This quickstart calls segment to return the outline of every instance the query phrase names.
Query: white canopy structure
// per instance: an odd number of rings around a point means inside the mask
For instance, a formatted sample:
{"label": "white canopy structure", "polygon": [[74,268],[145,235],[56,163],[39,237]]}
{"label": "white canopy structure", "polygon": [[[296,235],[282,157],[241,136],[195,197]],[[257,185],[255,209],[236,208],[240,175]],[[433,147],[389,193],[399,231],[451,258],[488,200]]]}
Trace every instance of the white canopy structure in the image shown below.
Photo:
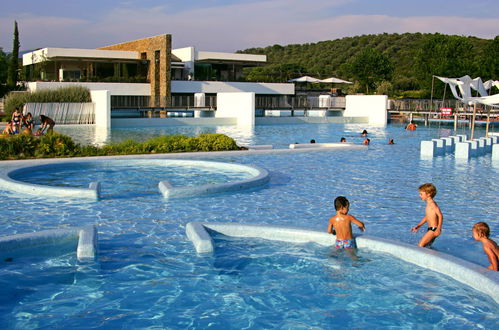
{"label": "white canopy structure", "polygon": [[328,78],[324,79],[323,79],[318,82],[327,83],[339,83],[352,84],[352,82],[351,82],[337,78],[333,77]]}
{"label": "white canopy structure", "polygon": [[[469,104],[474,104],[479,103],[495,107],[499,107],[499,94],[490,95],[486,92],[493,86],[499,87],[499,82],[488,80],[485,85],[479,77],[473,79],[467,75],[459,78],[450,78],[435,76],[437,78],[450,86],[453,96],[464,103]],[[478,92],[479,96],[472,96],[472,89]]]}
{"label": "white canopy structure", "polygon": [[314,83],[321,82],[320,79],[315,78],[310,76],[301,76],[303,77],[295,78],[287,81],[290,82],[307,82]]}

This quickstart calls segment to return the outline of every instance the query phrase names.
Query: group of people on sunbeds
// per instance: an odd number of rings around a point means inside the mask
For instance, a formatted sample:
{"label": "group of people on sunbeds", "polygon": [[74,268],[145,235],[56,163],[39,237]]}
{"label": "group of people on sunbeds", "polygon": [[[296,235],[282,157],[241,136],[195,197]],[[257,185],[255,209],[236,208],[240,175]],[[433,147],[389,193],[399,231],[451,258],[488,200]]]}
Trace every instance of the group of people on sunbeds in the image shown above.
{"label": "group of people on sunbeds", "polygon": [[[357,219],[352,215],[348,214],[350,204],[347,198],[339,195],[334,201],[334,206],[337,213],[329,219],[327,232],[336,236],[335,245],[336,249],[345,249],[350,250],[356,248],[356,243],[353,237],[351,225],[353,223],[358,226],[361,231],[366,231],[364,223]],[[419,195],[422,200],[426,202],[426,206],[425,215],[422,219],[416,226],[412,227],[412,232],[416,232],[426,223],[428,227],[426,232],[418,243],[419,247],[431,247],[436,238],[441,235],[443,222],[443,215],[438,205],[433,199],[437,192],[436,187],[431,183],[425,183],[419,187]],[[475,240],[481,242],[484,251],[487,256],[490,264],[487,268],[499,272],[499,249],[497,244],[490,238],[490,229],[487,223],[483,222],[477,222],[472,228],[472,235]]]}
{"label": "group of people on sunbeds", "polygon": [[13,113],[11,119],[7,123],[2,133],[5,135],[10,135],[19,134],[22,132],[26,134],[42,135],[46,132],[52,132],[56,122],[52,119],[44,115],[40,115],[40,126],[38,130],[33,133],[35,126],[35,122],[33,116],[29,111],[25,116],[20,112],[18,108],[16,108]]}

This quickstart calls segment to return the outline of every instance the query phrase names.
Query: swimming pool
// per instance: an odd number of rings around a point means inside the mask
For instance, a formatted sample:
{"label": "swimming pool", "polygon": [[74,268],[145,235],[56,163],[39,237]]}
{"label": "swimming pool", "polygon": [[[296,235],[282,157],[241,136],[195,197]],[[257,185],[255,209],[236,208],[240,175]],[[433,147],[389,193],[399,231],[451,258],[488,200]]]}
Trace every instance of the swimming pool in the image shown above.
{"label": "swimming pool", "polygon": [[[283,147],[292,142],[337,142],[342,135],[355,142],[361,142],[360,132],[365,128],[370,132],[371,145],[367,151],[321,152],[288,154],[232,155],[217,157],[206,155],[202,159],[256,165],[269,170],[271,178],[268,185],[254,190],[177,200],[164,200],[158,193],[81,204],[63,200],[47,203],[43,197],[27,197],[4,191],[0,194],[5,206],[1,222],[4,234],[22,233],[37,230],[96,224],[99,232],[99,260],[94,264],[78,264],[73,253],[60,257],[30,260],[28,269],[22,262],[1,263],[0,274],[5,299],[0,308],[0,323],[9,328],[29,328],[54,326],[111,328],[120,327],[221,328],[261,327],[303,328],[311,326],[327,328],[337,324],[345,327],[394,326],[402,324],[414,327],[432,324],[444,327],[496,327],[499,308],[490,298],[447,278],[381,254],[362,251],[360,261],[329,257],[329,251],[323,247],[221,237],[216,241],[219,249],[212,258],[199,258],[184,233],[184,225],[190,221],[264,223],[325,230],[328,218],[333,212],[332,201],[338,195],[345,195],[351,200],[351,213],[366,223],[368,234],[416,244],[420,236],[409,231],[424,215],[424,206],[418,196],[417,187],[424,182],[433,182],[439,190],[436,199],[444,214],[444,232],[434,245],[436,249],[485,266],[486,259],[479,245],[471,239],[471,226],[478,221],[489,222],[496,240],[499,226],[497,199],[499,189],[497,179],[499,164],[493,163],[489,155],[463,162],[457,161],[451,155],[425,160],[419,159],[419,141],[454,134],[448,127],[420,127],[416,132],[406,132],[398,125],[379,128],[356,125],[259,125],[252,132],[238,131],[236,127],[166,128],[160,132],[193,134],[224,131],[244,144],[271,144]],[[386,145],[389,137],[395,138],[395,145]],[[136,130],[122,130],[119,134],[128,135]],[[4,161],[0,166],[14,166]],[[359,283],[367,283],[362,289]]]}

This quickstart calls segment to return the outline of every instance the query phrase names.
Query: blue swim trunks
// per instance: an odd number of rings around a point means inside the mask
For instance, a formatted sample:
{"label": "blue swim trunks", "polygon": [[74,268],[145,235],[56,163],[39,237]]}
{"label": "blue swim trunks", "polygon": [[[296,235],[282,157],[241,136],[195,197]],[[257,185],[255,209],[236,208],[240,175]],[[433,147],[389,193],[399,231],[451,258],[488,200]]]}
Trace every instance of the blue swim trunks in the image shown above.
{"label": "blue swim trunks", "polygon": [[354,239],[336,239],[336,241],[335,245],[336,249],[351,249],[356,248],[356,244]]}

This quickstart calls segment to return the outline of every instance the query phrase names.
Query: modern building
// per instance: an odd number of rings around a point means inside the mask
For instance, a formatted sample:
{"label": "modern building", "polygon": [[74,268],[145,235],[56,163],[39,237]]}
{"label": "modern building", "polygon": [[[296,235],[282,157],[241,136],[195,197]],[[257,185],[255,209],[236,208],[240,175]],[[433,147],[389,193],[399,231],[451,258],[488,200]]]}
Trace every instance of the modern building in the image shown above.
{"label": "modern building", "polygon": [[[107,89],[110,83],[133,84],[134,86],[123,85],[111,90],[111,95],[115,96],[111,102],[111,107],[128,106],[159,107],[194,106],[194,93],[204,93],[213,96],[219,92],[253,92],[265,95],[294,95],[294,84],[264,84],[240,82],[244,68],[266,64],[266,55],[259,55],[198,51],[193,47],[171,50],[171,35],[166,34],[94,49],[43,48],[23,55],[23,63],[28,81],[37,83],[28,85],[32,90],[61,86],[53,83],[69,82],[87,85],[92,91],[100,86],[87,83],[99,83]],[[147,92],[138,84],[146,84],[150,87]],[[125,92],[135,87],[135,92]]]}
{"label": "modern building", "polygon": [[[43,48],[23,55],[23,62],[30,91],[59,88],[64,86],[81,85],[90,89],[95,113],[95,122],[97,126],[109,127],[120,119],[179,116],[200,117],[231,118],[239,124],[254,126],[257,109],[259,113],[276,112],[278,116],[296,115],[289,101],[295,93],[295,86],[291,83],[258,83],[242,81],[244,68],[266,65],[267,60],[265,55],[261,55],[199,51],[194,47],[171,49],[171,35],[165,34],[93,49]],[[327,109],[314,110],[320,116],[328,116]],[[43,109],[46,113],[50,109]]]}

